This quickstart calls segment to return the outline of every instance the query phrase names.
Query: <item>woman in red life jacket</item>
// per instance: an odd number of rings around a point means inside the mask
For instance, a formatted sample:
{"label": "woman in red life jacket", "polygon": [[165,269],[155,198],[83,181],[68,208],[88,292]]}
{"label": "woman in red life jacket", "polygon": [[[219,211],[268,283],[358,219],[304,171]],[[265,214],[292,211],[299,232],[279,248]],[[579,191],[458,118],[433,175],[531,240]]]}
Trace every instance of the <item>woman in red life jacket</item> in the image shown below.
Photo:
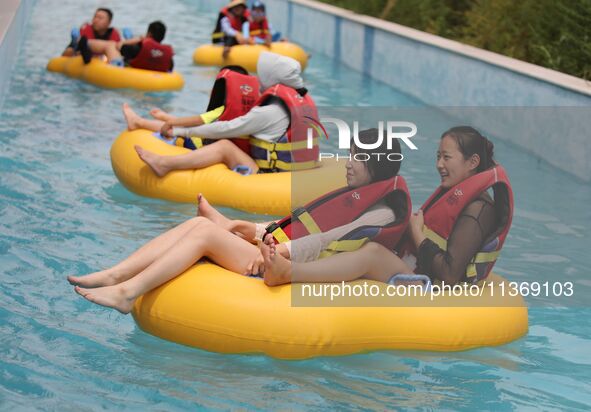
{"label": "woman in red life jacket", "polygon": [[[218,120],[230,120],[245,114],[252,108],[258,99],[260,86],[257,78],[248,74],[246,70],[240,66],[231,65],[221,68],[213,85],[207,111],[199,115],[184,117],[178,117],[165,112],[160,109],[153,109],[149,112],[155,119],[142,118],[131,109],[126,102],[123,106],[123,112],[128,126],[128,130],[145,129],[157,132],[170,129],[170,127],[196,127],[204,124],[208,124]],[[183,140],[183,147],[195,150],[201,142],[195,143],[194,139],[188,138]]]}
{"label": "woman in red life jacket", "polygon": [[[256,223],[229,220],[209,205],[203,198],[199,200],[199,217],[190,219],[153,239],[123,261],[109,269],[84,276],[69,276],[68,281],[75,286],[75,291],[91,302],[118,310],[123,313],[129,313],[138,297],[181,274],[204,257],[229,270],[246,275],[261,273],[263,259],[255,238],[257,231],[261,236],[265,231],[258,230]],[[312,235],[308,245],[303,237],[301,245],[308,248],[315,244],[315,251],[306,250],[307,254],[318,255],[322,246],[340,238],[343,233],[369,226],[382,228],[400,220],[405,229],[407,218],[394,215],[400,210],[410,212],[408,201],[408,192],[395,184],[388,193],[396,196],[389,197],[374,192],[375,205],[365,204],[357,210],[359,217],[354,221],[341,222],[341,227],[336,227],[324,233]],[[384,181],[397,182],[402,177],[396,176],[401,162],[380,162],[371,157],[371,161],[350,160],[347,164],[347,181],[349,194],[361,193],[371,195],[368,189],[375,185],[382,185]],[[375,142],[377,135],[377,129],[360,133],[364,143]],[[343,210],[356,207],[356,203],[349,202],[338,206]],[[339,211],[336,205],[332,205],[336,216]],[[294,240],[291,251],[299,247]],[[384,151],[383,147],[375,150]]]}
{"label": "woman in red life jacket", "polygon": [[71,43],[67,47],[62,54],[62,56],[75,56],[78,52],[78,43],[81,36],[83,36],[88,39],[98,39],[119,42],[121,37],[117,29],[110,27],[113,18],[113,14],[111,10],[106,8],[98,8],[96,11],[90,24],[86,23],[81,26],[79,30],[73,30]]}
{"label": "woman in red life jacket", "polygon": [[161,21],[156,21],[149,24],[145,37],[138,37],[118,42],[88,39],[82,37],[79,42],[79,50],[83,57],[85,64],[89,63],[93,54],[105,54],[110,63],[117,66],[123,66],[125,65],[136,68],[157,71],[168,72],[173,70],[173,56],[174,52],[172,47],[161,43],[164,38],[166,31],[166,27]]}
{"label": "woman in red life jacket", "polygon": [[[171,138],[178,136],[185,138],[199,136],[210,142],[198,150],[175,156],[161,156],[136,145],[136,150],[141,159],[148,164],[155,174],[161,177],[175,170],[198,169],[220,163],[227,165],[231,169],[242,168],[247,171],[243,174],[256,173],[260,170],[267,172],[313,168],[318,166],[318,155],[319,151],[316,138],[312,149],[307,148],[307,130],[310,118],[318,121],[318,115],[315,104],[304,85],[299,62],[291,58],[268,52],[261,52],[257,64],[257,70],[260,83],[264,90],[259,99],[247,114],[225,121],[217,121],[213,123],[191,128],[173,127],[167,124],[161,130],[161,135]],[[240,139],[245,145],[237,143],[235,139]]]}
{"label": "woman in red life jacket", "polygon": [[[437,155],[437,169],[441,177],[441,184],[418,212],[411,217],[409,227],[409,241],[398,250],[410,253],[403,259],[377,243],[369,243],[359,250],[306,264],[291,264],[277,250],[269,236],[265,240],[266,245],[261,245],[265,262],[265,279],[268,284],[275,285],[292,282],[343,281],[354,279],[361,275],[388,283],[395,274],[416,272],[427,275],[434,281],[442,281],[449,285],[464,281],[474,283],[485,278],[490,272],[507,235],[512,220],[513,202],[511,187],[503,168],[493,161],[493,144],[473,128],[460,125],[443,133]],[[494,192],[494,201],[488,193],[489,188]]]}

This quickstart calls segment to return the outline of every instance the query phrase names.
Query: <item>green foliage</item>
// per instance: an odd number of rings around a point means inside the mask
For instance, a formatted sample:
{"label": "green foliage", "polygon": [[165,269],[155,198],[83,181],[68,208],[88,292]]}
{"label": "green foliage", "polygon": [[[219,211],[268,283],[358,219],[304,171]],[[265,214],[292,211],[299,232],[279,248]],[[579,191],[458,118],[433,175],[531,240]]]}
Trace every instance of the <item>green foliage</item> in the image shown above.
{"label": "green foliage", "polygon": [[360,13],[384,18],[394,22],[536,64],[587,79],[591,78],[591,0],[392,0],[321,0]]}

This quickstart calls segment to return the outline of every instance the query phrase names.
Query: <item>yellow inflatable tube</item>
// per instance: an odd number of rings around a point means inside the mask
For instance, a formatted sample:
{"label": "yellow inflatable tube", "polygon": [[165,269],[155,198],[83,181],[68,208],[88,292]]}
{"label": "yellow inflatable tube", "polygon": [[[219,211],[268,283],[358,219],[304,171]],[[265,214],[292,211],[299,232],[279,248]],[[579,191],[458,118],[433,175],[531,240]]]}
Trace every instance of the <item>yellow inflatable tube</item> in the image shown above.
{"label": "yellow inflatable tube", "polygon": [[255,73],[257,69],[257,63],[260,53],[264,51],[269,51],[295,59],[300,63],[302,71],[306,68],[308,59],[307,53],[299,46],[295,44],[287,42],[273,42],[270,47],[262,45],[241,45],[233,46],[227,58],[222,57],[223,46],[210,44],[200,46],[193,52],[193,60],[195,64],[206,66],[216,66],[220,67],[228,65],[240,65],[250,72]]}
{"label": "yellow inflatable tube", "polygon": [[150,151],[163,155],[177,155],[191,152],[187,149],[170,145],[153,136],[152,132],[145,130],[125,131],[116,139],[111,148],[111,161],[114,172],[123,185],[136,194],[144,196],[174,201],[191,203],[196,201],[197,194],[201,193],[214,205],[230,207],[250,212],[274,215],[287,215],[296,207],[304,204],[326,193],[346,184],[345,161],[321,161],[321,167],[303,171],[259,174],[244,176],[230,170],[224,165],[215,165],[204,169],[174,171],[161,178],[155,175],[149,167],[137,155],[134,146],[138,145]]}
{"label": "yellow inflatable tube", "polygon": [[47,66],[48,71],[61,73],[73,78],[79,79],[100,87],[109,88],[127,88],[145,91],[170,91],[183,89],[184,80],[181,74],[177,72],[167,73],[126,67],[122,68],[111,65],[94,57],[88,65],[84,65],[81,57],[62,57],[51,58]]}
{"label": "yellow inflatable tube", "polygon": [[[235,274],[211,263],[198,263],[180,276],[139,298],[136,302],[132,314],[139,327],[149,333],[167,340],[211,351],[225,353],[263,353],[276,358],[297,359],[329,355],[346,355],[365,351],[394,349],[401,350],[458,351],[484,346],[501,345],[527,334],[528,322],[527,309],[521,297],[501,297],[499,286],[495,286],[493,298],[487,285],[482,297],[439,297],[385,298],[381,302],[389,306],[375,307],[377,301],[369,301],[375,306],[351,307],[356,301],[334,301],[343,307],[319,307],[319,300],[305,302],[316,306],[291,306],[296,298],[301,299],[305,285],[298,284],[269,288],[260,280]],[[348,285],[377,285],[384,292],[385,284],[362,280]],[[498,275],[490,275],[496,283],[505,281]]]}

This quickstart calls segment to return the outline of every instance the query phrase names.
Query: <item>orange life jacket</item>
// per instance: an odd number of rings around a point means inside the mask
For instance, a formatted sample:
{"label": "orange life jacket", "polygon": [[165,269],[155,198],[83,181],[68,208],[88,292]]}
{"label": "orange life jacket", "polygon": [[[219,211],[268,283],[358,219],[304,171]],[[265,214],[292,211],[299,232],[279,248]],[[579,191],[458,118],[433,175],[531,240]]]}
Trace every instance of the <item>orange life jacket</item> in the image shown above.
{"label": "orange life jacket", "polygon": [[471,176],[443,193],[444,189],[440,187],[429,197],[422,207],[424,215],[424,225],[423,232],[427,238],[433,241],[443,250],[447,250],[447,241],[453,230],[455,224],[465,207],[475,200],[484,192],[492,188],[497,215],[500,220],[500,226],[490,239],[486,239],[486,243],[474,257],[468,266],[462,281],[475,283],[487,277],[494,265],[508,234],[512,220],[514,203],[511,185],[503,167],[498,165],[489,169]]}

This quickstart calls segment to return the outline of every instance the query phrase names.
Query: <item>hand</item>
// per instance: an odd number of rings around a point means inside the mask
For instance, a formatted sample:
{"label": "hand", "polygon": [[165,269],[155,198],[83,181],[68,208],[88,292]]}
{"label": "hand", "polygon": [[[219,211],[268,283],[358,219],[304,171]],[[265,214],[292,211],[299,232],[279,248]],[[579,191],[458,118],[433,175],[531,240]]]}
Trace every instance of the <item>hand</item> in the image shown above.
{"label": "hand", "polygon": [[243,273],[243,275],[248,275],[252,274],[256,275],[261,274],[264,272],[264,260],[262,255],[259,251],[254,259],[247,265],[246,269]]}
{"label": "hand", "polygon": [[172,129],[173,127],[171,123],[167,122],[165,122],[161,128],[160,133],[163,137],[169,138],[169,139],[174,137],[172,133]]}
{"label": "hand", "polygon": [[239,44],[244,44],[248,41],[247,40],[241,33],[237,32],[235,36],[236,40]]}
{"label": "hand", "polygon": [[421,209],[420,209],[415,213],[413,213],[410,217],[409,225],[410,227],[412,232],[415,233],[422,232],[422,230],[424,223],[424,218],[423,213]]}

